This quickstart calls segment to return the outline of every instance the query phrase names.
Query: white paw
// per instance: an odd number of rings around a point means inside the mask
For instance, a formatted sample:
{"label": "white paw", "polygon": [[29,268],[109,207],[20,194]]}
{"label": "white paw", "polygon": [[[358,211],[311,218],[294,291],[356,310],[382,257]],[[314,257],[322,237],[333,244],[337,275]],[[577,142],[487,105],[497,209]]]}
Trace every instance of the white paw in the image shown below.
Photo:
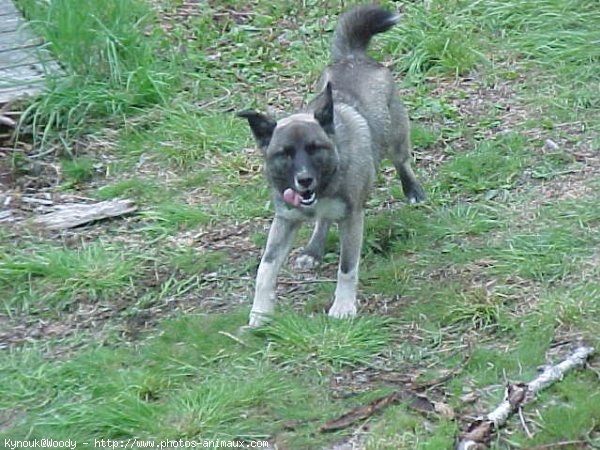
{"label": "white paw", "polygon": [[348,318],[354,317],[357,313],[357,309],[353,301],[340,301],[336,300],[328,312],[328,316],[339,319]]}
{"label": "white paw", "polygon": [[255,328],[265,324],[269,320],[268,315],[269,313],[262,312],[256,311],[251,311],[249,318],[248,328]]}
{"label": "white paw", "polygon": [[302,254],[297,257],[294,263],[294,269],[302,271],[310,270],[314,269],[317,265],[317,260],[312,256],[306,254]]}

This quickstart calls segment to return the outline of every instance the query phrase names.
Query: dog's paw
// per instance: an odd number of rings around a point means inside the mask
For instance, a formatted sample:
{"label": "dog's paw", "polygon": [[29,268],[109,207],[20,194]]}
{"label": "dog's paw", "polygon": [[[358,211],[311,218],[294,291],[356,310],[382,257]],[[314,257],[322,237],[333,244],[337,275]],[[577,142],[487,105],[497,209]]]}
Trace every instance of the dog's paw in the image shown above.
{"label": "dog's paw", "polygon": [[318,261],[313,256],[306,254],[301,254],[295,259],[294,264],[294,269],[300,271],[308,271],[313,269],[317,267]]}
{"label": "dog's paw", "polygon": [[423,188],[419,184],[415,183],[407,194],[406,196],[409,203],[414,204],[425,202],[427,198],[427,196]]}
{"label": "dog's paw", "polygon": [[335,301],[328,313],[330,317],[339,319],[350,318],[356,316],[357,312],[356,305],[352,302],[343,302]]}
{"label": "dog's paw", "polygon": [[268,322],[269,318],[268,313],[256,311],[251,311],[249,318],[248,328],[256,328],[261,326]]}

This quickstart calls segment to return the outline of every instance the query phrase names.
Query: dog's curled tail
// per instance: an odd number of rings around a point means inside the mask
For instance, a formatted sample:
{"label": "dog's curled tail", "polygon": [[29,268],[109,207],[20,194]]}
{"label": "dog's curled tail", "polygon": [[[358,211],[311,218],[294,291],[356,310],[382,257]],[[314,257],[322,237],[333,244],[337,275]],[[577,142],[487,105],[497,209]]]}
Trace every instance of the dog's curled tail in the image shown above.
{"label": "dog's curled tail", "polygon": [[347,12],[341,16],[334,35],[332,47],[332,58],[334,63],[354,55],[364,55],[372,36],[386,31],[399,22],[400,16],[391,12],[385,10],[375,5],[367,5],[357,7]]}

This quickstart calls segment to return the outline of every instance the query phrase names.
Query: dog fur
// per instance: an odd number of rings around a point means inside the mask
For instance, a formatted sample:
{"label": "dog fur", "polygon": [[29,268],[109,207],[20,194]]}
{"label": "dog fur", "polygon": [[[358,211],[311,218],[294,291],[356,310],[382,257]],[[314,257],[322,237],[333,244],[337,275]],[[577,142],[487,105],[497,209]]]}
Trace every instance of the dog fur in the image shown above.
{"label": "dog fur", "polygon": [[424,201],[425,195],[412,170],[408,116],[400,99],[391,71],[365,55],[371,36],[389,29],[398,22],[399,16],[373,5],[357,7],[342,15],[333,37],[332,50],[332,64],[323,71],[319,83],[317,96],[302,110],[277,121],[263,114],[253,111],[245,111],[237,114],[247,120],[265,159],[265,173],[273,192],[275,215],[257,274],[254,299],[249,322],[251,327],[261,325],[275,307],[277,274],[289,253],[299,226],[305,221],[315,221],[315,228],[308,244],[296,261],[296,266],[304,269],[313,267],[322,258],[328,229],[333,222],[340,224],[341,248],[334,302],[328,314],[336,319],[355,316],[359,265],[363,236],[364,206],[383,156],[391,159],[399,175],[405,195],[411,203]]}

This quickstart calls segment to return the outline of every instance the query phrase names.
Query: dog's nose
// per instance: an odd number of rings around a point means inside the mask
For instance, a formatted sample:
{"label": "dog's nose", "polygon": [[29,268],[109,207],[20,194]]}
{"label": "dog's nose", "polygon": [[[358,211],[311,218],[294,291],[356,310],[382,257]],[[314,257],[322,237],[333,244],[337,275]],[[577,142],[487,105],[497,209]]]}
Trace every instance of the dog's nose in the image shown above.
{"label": "dog's nose", "polygon": [[313,184],[314,178],[309,175],[306,174],[296,175],[296,181],[299,186],[299,187],[308,188]]}

